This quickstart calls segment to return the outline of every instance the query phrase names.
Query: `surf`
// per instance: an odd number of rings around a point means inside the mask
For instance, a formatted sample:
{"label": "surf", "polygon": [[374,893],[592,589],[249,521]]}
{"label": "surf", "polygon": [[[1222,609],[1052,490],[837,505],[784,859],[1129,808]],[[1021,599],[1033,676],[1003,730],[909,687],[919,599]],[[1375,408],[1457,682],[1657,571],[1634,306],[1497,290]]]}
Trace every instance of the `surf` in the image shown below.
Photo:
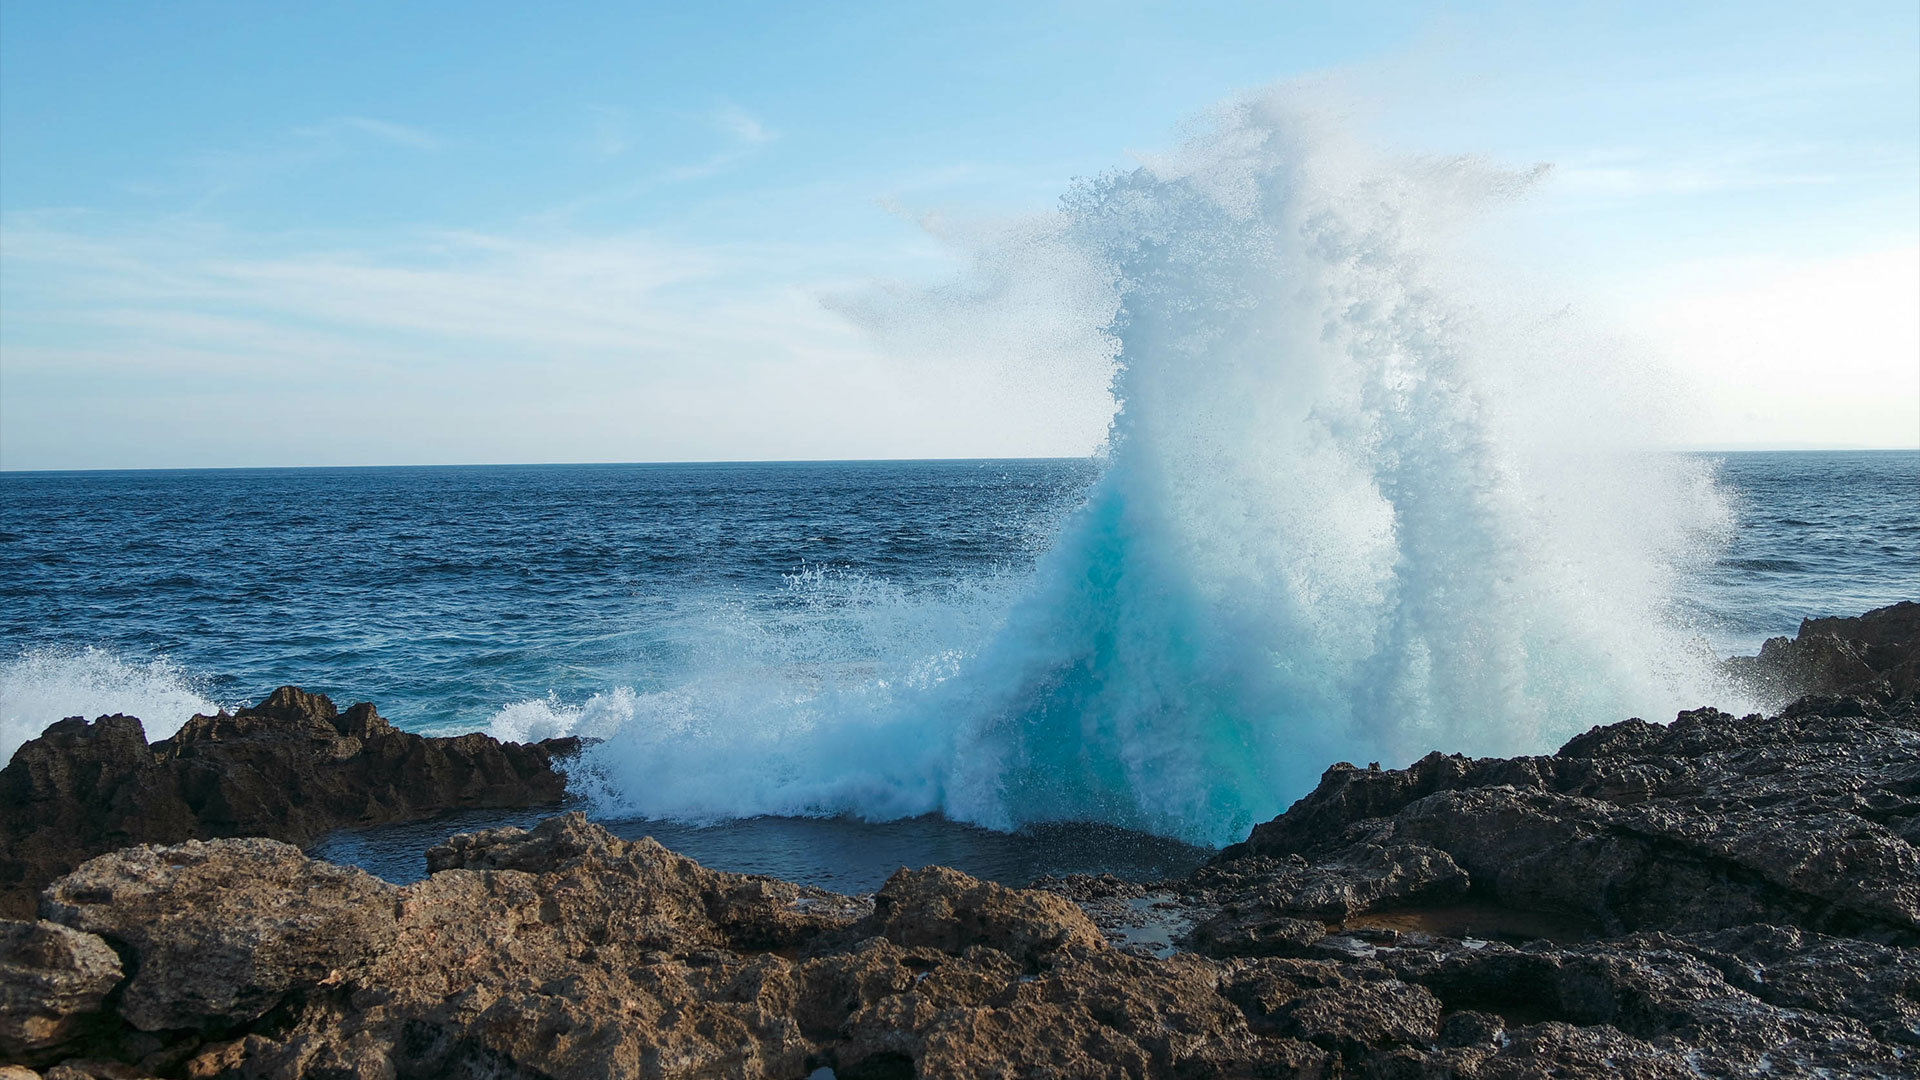
{"label": "surf", "polygon": [[1021,223],[990,263],[1099,280],[1104,301],[1053,318],[1101,318],[1092,337],[1111,353],[1114,412],[1102,472],[1029,575],[974,594],[851,605],[848,618],[871,637],[842,663],[720,668],[668,692],[599,704],[599,735],[579,783],[610,811],[673,818],[794,814],[892,818],[932,812],[1000,829],[1050,821],[1097,821],[1205,844],[1229,843],[1300,795],[1333,760],[1403,763],[1434,747],[1480,754],[1537,751],[1588,725],[1735,697],[1670,601],[1677,580],[1714,549],[1731,519],[1708,466],[1645,452],[1634,403],[1595,396],[1608,355],[1567,336],[1492,323],[1457,264],[1456,238],[1540,179],[1538,170],[1503,170],[1469,158],[1408,159],[1373,153],[1278,93],[1232,102],[1174,154],[1074,185],[1052,217]]}

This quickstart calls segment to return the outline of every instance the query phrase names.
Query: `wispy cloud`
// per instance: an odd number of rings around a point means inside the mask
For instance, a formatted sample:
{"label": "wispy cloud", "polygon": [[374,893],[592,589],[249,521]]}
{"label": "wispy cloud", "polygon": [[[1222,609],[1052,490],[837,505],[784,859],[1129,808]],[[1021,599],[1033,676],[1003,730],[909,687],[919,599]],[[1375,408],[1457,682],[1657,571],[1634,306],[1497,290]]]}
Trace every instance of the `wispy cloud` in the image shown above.
{"label": "wispy cloud", "polygon": [[1574,192],[1612,198],[1634,198],[1776,188],[1838,185],[1868,179],[1897,179],[1911,174],[1914,163],[1911,147],[1853,145],[1843,150],[1831,144],[1806,141],[1771,141],[1696,145],[1680,151],[1621,146],[1592,148],[1561,156],[1554,170],[1555,183]]}
{"label": "wispy cloud", "polygon": [[[668,112],[661,114],[679,123],[692,125],[703,141],[710,142],[717,135],[722,145],[704,158],[672,164],[659,164],[600,189],[571,198],[538,216],[547,220],[566,220],[577,214],[650,196],[666,186],[689,183],[722,175],[751,159],[781,137],[752,113],[727,102],[708,111],[696,113]],[[604,160],[631,160],[646,141],[634,137],[635,118],[631,111],[622,106],[598,105],[588,108],[588,132],[582,146],[586,154]]]}
{"label": "wispy cloud", "polygon": [[746,145],[757,145],[774,140],[777,136],[771,131],[755,116],[736,105],[726,104],[715,110],[712,119],[719,128],[730,134]]}
{"label": "wispy cloud", "polygon": [[363,116],[339,116],[309,128],[298,129],[299,133],[311,138],[326,138],[335,133],[362,133],[393,144],[421,150],[438,149],[443,144],[440,139],[420,129],[406,125]]}
{"label": "wispy cloud", "polygon": [[[712,352],[728,345],[763,344],[783,331],[754,309],[781,291],[771,283],[743,280],[760,259],[681,247],[644,237],[521,237],[473,232],[416,234],[406,241],[361,249],[259,251],[259,242],[208,228],[106,240],[28,219],[10,221],[0,238],[12,279],[33,283],[33,301],[15,306],[14,327],[121,340],[117,363],[138,368],[162,348],[168,365],[196,349],[218,356],[241,350],[319,356],[372,339],[401,340],[425,358],[471,354],[467,341],[498,349],[558,348],[632,355]],[[31,362],[31,355],[10,350],[10,367]]]}
{"label": "wispy cloud", "polygon": [[[344,161],[373,150],[419,153],[439,151],[446,145],[442,139],[420,128],[373,117],[342,115],[304,124],[240,146],[211,149],[189,154],[180,163],[185,175],[178,183],[187,190],[194,211],[201,211],[222,196],[327,162]],[[168,187],[167,182],[149,180],[140,186],[149,193],[160,194]]]}
{"label": "wispy cloud", "polygon": [[[968,356],[890,359],[861,328],[820,302],[818,253],[792,246],[688,246],[648,235],[417,231],[376,241],[337,234],[328,243],[185,223],[110,234],[94,215],[11,215],[0,222],[7,318],[0,326],[0,468],[45,468],[231,464],[694,459],[1081,452],[1081,432],[1060,435],[1058,409],[983,374]],[[107,433],[77,441],[68,435],[82,421]],[[288,414],[325,419],[288,426]]]}
{"label": "wispy cloud", "polygon": [[747,111],[731,104],[724,104],[713,111],[707,118],[716,129],[733,141],[732,145],[700,162],[669,168],[663,174],[663,179],[672,182],[683,182],[711,177],[727,170],[758,152],[763,146],[776,140],[779,136]]}

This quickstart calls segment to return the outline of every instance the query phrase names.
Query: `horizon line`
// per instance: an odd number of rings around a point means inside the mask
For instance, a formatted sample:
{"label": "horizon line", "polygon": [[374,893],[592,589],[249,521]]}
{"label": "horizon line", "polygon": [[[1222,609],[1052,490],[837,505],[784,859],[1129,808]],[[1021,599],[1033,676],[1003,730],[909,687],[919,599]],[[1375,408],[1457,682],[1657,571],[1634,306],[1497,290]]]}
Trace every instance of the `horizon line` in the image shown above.
{"label": "horizon line", "polygon": [[[10,468],[0,464],[0,475],[154,472],[215,472],[327,470],[527,468],[622,467],[647,466],[893,464],[983,462],[1099,461],[1103,453],[1080,455],[1035,455],[914,457],[679,459],[580,461],[401,462],[395,463],[171,466],[121,466],[70,468]],[[1711,444],[1704,446],[1659,447],[1635,452],[1694,454],[1799,453],[1885,453],[1920,452],[1920,444],[1901,446],[1872,446],[1837,444],[1791,444],[1785,445]]]}

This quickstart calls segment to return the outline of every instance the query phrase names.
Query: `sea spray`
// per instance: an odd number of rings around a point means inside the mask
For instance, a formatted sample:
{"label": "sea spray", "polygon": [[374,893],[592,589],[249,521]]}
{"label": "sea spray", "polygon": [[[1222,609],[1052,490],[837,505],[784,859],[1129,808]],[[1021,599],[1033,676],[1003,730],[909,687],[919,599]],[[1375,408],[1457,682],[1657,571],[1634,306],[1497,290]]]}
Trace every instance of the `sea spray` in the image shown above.
{"label": "sea spray", "polygon": [[139,717],[150,741],[169,737],[193,715],[217,713],[221,706],[209,697],[205,682],[164,656],[142,661],[131,660],[112,651],[94,647],[76,648],[42,647],[25,650],[0,664],[0,765],[10,758],[20,744],[39,735],[49,723],[74,714],[90,718],[118,713]]}
{"label": "sea spray", "polygon": [[[1516,752],[1596,722],[1682,702],[1711,683],[1686,638],[1667,627],[1664,603],[1674,570],[1721,513],[1701,479],[1638,462],[1642,486],[1614,508],[1629,520],[1684,511],[1675,485],[1694,490],[1698,529],[1607,530],[1628,554],[1584,563],[1558,507],[1567,494],[1533,486],[1571,479],[1545,462],[1552,450],[1508,437],[1495,395],[1501,358],[1476,339],[1473,312],[1447,290],[1427,256],[1459,216],[1520,190],[1530,179],[1465,161],[1376,162],[1269,99],[1229,109],[1216,129],[1170,160],[1080,185],[1065,201],[1066,232],[1109,265],[1120,297],[1111,466],[999,637],[947,691],[946,712],[965,721],[945,783],[947,812],[995,824],[1087,817],[1213,843],[1232,840],[1300,794],[1333,759],[1404,761],[1428,749]],[[1589,456],[1590,471],[1617,467]]]}
{"label": "sea spray", "polygon": [[[1730,697],[1668,607],[1676,576],[1724,524],[1726,513],[1707,472],[1632,452],[1642,417],[1601,395],[1578,335],[1522,337],[1495,328],[1446,273],[1450,237],[1474,216],[1535,179],[1466,160],[1385,161],[1355,149],[1274,96],[1237,102],[1177,155],[1075,186],[1055,219],[1016,230],[1036,274],[1099,275],[1109,296],[1061,317],[1100,313],[1115,405],[1105,471],[1027,581],[959,606],[922,598],[877,606],[893,623],[855,663],[723,664],[712,677],[635,703],[591,756],[585,782],[615,809],[669,817],[791,813],[885,817],[933,811],[1002,828],[1046,820],[1098,820],[1206,843],[1229,842],[1300,795],[1332,760],[1403,762],[1431,748],[1481,753],[1538,750],[1587,725]],[[1540,410],[1561,410],[1565,424],[1541,424]],[[1596,434],[1591,416],[1623,418]]]}

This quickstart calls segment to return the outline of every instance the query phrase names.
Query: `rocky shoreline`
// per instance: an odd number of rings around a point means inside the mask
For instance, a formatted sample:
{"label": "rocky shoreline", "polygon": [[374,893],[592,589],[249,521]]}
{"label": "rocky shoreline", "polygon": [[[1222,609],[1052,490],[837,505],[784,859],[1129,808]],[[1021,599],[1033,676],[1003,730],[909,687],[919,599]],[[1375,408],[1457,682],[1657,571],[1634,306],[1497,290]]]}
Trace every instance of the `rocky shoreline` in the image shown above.
{"label": "rocky shoreline", "polygon": [[431,877],[403,888],[305,856],[298,847],[334,824],[396,820],[452,806],[536,806],[561,796],[553,759],[573,748],[401,737],[365,705],[346,711],[290,689],[235,717],[201,718],[153,748],[125,717],[57,724],[0,772],[0,883],[37,896],[37,917],[0,922],[0,1062],[0,1077],[489,1077],[939,1077],[1690,1077],[1920,1076],[1920,604],[1904,603],[1853,619],[1810,620],[1739,670],[1791,701],[1769,718],[1695,709],[1662,726],[1633,719],[1585,732],[1551,755],[1494,760],[1434,754],[1403,770],[1335,764],[1312,793],[1186,878],[1146,885],[1104,876],[1049,879],[1015,890],[938,867],[900,871],[875,896],[855,897],[703,867],[648,840],[624,842],[577,814],[453,837],[427,854]]}
{"label": "rocky shoreline", "polygon": [[195,716],[170,738],[149,745],[140,719],[121,715],[64,719],[18,749],[0,774],[0,917],[31,918],[42,888],[92,856],[140,843],[171,844],[191,840],[258,835],[306,846],[333,829],[430,818],[453,810],[558,805],[565,793],[565,778],[554,762],[579,751],[578,739],[557,739],[530,745],[504,743],[479,733],[449,738],[425,737],[396,729],[366,702],[341,711],[325,696],[283,686],[258,705],[230,715]]}

